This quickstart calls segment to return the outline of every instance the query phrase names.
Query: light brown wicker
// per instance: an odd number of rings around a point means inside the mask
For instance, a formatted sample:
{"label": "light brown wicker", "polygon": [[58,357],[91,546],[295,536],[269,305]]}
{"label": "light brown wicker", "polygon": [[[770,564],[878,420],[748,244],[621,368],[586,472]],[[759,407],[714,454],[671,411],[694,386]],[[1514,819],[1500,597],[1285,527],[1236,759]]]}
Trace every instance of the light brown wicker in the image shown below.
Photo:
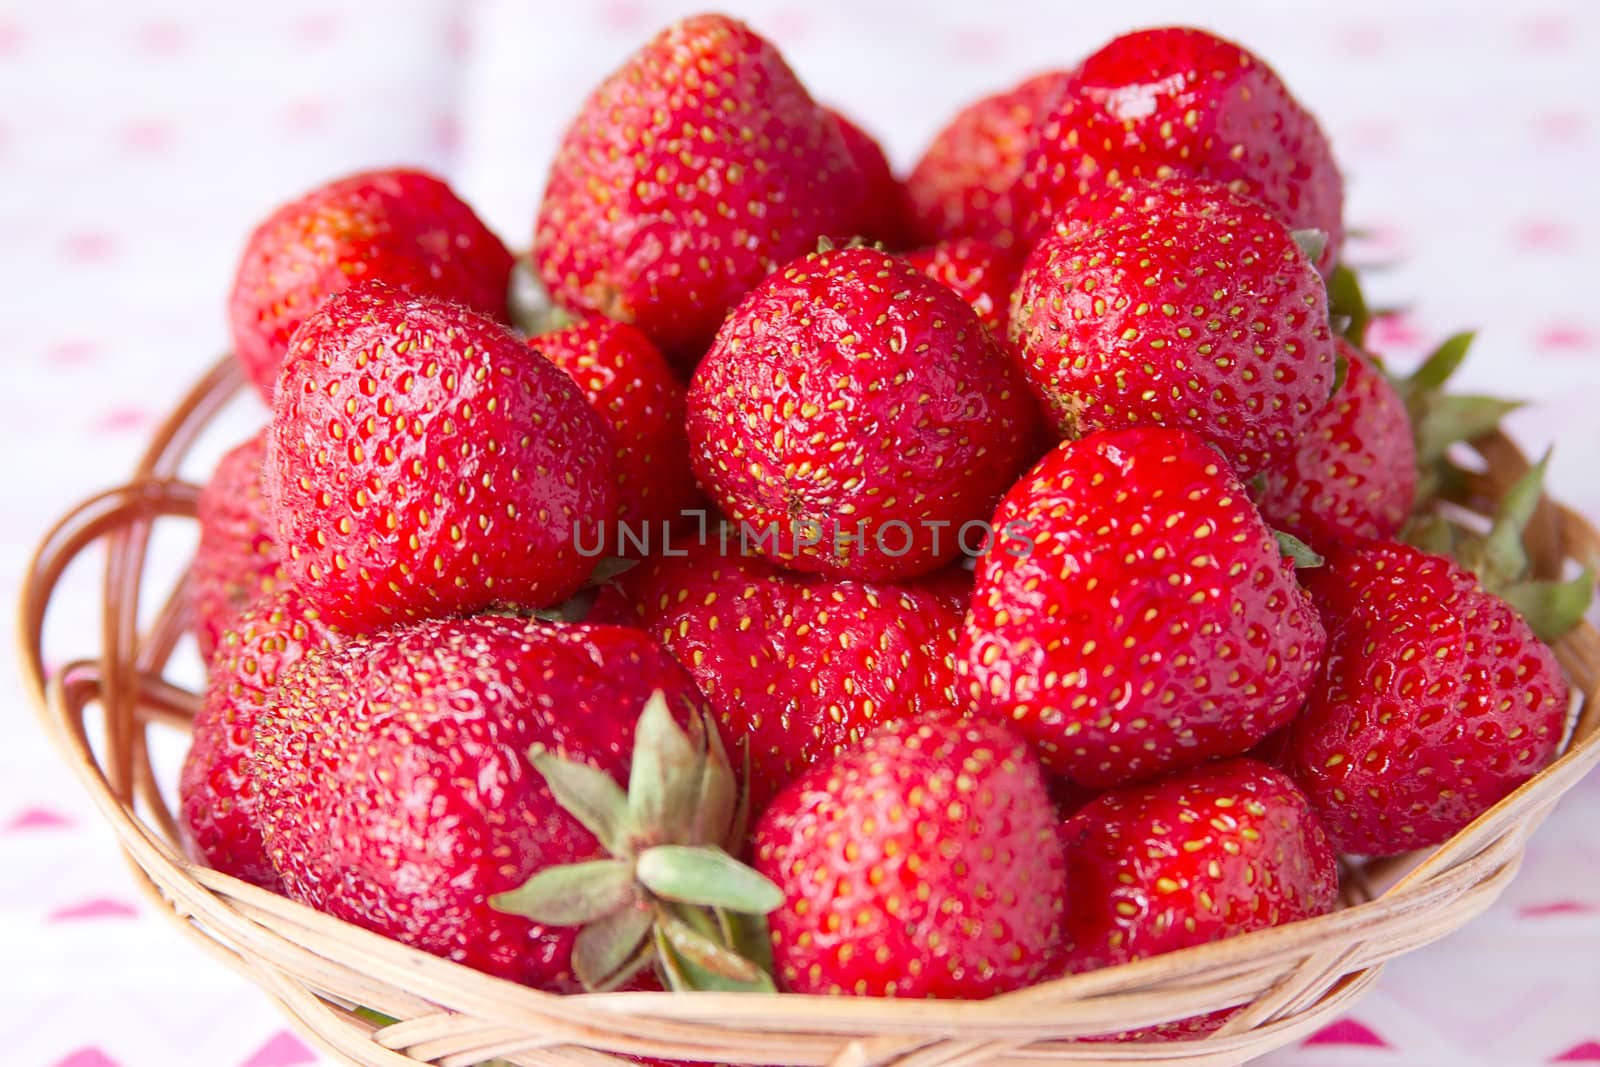
{"label": "light brown wicker", "polygon": [[[241,383],[231,360],[224,360],[199,384],[160,430],[131,481],[81,504],[45,538],[25,583],[19,629],[24,672],[46,724],[73,769],[116,832],[140,885],[192,938],[266,990],[311,1038],[356,1064],[461,1067],[493,1058],[526,1065],[617,1063],[601,1051],[740,1063],[920,1067],[978,1064],[1236,1064],[1286,1044],[1333,1019],[1373,984],[1384,962],[1447,935],[1488,907],[1517,871],[1525,842],[1560,795],[1600,760],[1600,633],[1586,623],[1558,644],[1557,655],[1580,697],[1570,742],[1562,758],[1444,845],[1406,858],[1348,867],[1345,908],[1325,917],[1040,986],[980,1003],[714,994],[620,993],[564,997],[542,994],[413,950],[187,861],[152,769],[147,741],[150,728],[186,730],[198,697],[164,678],[185,623],[184,591],[171,591],[146,630],[138,629],[139,605],[157,592],[143,587],[151,529],[158,518],[193,516],[197,490],[175,477],[182,457]],[[99,541],[107,548],[100,650],[47,673],[42,646],[43,617],[67,563]],[[1566,561],[1600,559],[1600,534],[1578,515],[1545,500],[1526,537],[1540,576],[1557,577]],[[1235,1005],[1247,1005],[1222,1031],[1192,1042],[1136,1043],[1083,1042],[1081,1036],[1140,1027]],[[1528,466],[1509,440],[1496,435],[1476,446],[1484,469],[1467,477],[1461,503],[1482,513]],[[104,743],[96,751],[85,724],[91,710],[104,718]],[[401,1021],[378,1026],[351,1010],[360,1005]]]}

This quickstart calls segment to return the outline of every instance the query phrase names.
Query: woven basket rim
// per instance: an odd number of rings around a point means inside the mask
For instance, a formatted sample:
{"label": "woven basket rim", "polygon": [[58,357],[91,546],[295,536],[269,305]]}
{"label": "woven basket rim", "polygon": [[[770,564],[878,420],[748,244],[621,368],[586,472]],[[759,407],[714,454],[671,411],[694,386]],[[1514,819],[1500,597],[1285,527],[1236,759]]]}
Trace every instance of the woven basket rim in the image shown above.
{"label": "woven basket rim", "polygon": [[[1439,847],[1350,869],[1347,906],[1328,915],[1094,972],[1070,976],[983,1001],[931,1001],[750,994],[609,993],[562,996],[532,990],[420,952],[186,860],[150,767],[143,731],[151,724],[182,728],[198,699],[161,675],[185,628],[184,586],[168,593],[154,624],[142,634],[135,624],[151,527],[160,519],[192,517],[198,489],[176,477],[183,458],[243,383],[234,359],[224,356],[159,427],[130,481],[82,502],[46,535],[30,562],[19,607],[18,639],[24,683],[47,730],[112,827],[141,887],[192,937],[266,990],[308,1036],[351,1062],[370,1064],[465,1064],[497,1055],[515,1063],[625,1063],[581,1048],[765,1062],[937,1065],[989,1062],[1224,1064],[1243,1062],[1323,1025],[1373,983],[1386,960],[1444,936],[1489,906],[1516,872],[1526,840],[1561,795],[1600,761],[1600,634],[1587,622],[1554,646],[1574,692],[1574,725],[1561,758]],[[45,671],[43,623],[65,564],[101,540],[108,544],[101,655]],[[1600,560],[1600,531],[1575,512],[1545,498],[1525,539],[1541,576],[1557,576],[1567,560]],[[1140,1027],[1234,1005],[1249,1005],[1219,1032],[1182,1043],[1086,1044],[1074,1036]],[[1481,511],[1529,466],[1513,442],[1498,432],[1475,445],[1484,469],[1468,473],[1460,503]],[[104,759],[92,749],[83,717],[92,703],[105,714]],[[404,1021],[384,1027],[350,1012],[358,1003]]]}

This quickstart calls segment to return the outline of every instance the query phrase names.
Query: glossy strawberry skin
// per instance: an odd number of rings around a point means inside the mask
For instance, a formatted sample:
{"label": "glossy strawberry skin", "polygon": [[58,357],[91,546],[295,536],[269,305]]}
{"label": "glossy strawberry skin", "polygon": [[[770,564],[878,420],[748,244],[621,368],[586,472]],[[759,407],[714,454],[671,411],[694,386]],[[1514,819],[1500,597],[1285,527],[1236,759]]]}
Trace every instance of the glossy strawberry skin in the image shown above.
{"label": "glossy strawberry skin", "polygon": [[1078,437],[1104,429],[1153,424],[1187,428],[1220,446],[1241,476],[1249,477],[1298,447],[1300,437],[1329,399],[1335,375],[1335,350],[1322,280],[1281,223],[1268,210],[1213,183],[1174,180],[1160,183],[1137,182],[1071,204],[1027,259],[1012,301],[1011,336],[1031,385],[1047,405],[1061,437]]}
{"label": "glossy strawberry skin", "polygon": [[[614,443],[618,487],[617,522],[658,539],[662,525],[680,522],[684,511],[695,509],[701,500],[689,465],[685,420],[685,389],[662,354],[640,329],[592,314],[560,330],[529,339],[530,346],[566,372],[581,389],[592,408],[608,423]],[[621,554],[634,543],[618,537],[611,554]]]}
{"label": "glossy strawberry skin", "polygon": [[263,468],[266,445],[264,429],[225,454],[195,504],[200,537],[190,569],[189,598],[193,632],[203,660],[209,661],[219,641],[241,613],[259,597],[284,585],[283,568],[263,490]]}
{"label": "glossy strawberry skin", "polygon": [[1552,652],[1536,638],[1520,615],[1452,561],[1405,545],[1372,541],[1343,545],[1305,577],[1331,635],[1327,662],[1311,700],[1290,734],[1285,764],[1312,799],[1339,850],[1367,855],[1390,855],[1442,842],[1540,770],[1554,757],[1565,729],[1570,692]]}
{"label": "glossy strawberry skin", "polygon": [[932,716],[891,724],[790,785],[761,816],[754,834],[756,868],[784,889],[787,902],[769,917],[779,987],[798,993],[980,999],[1030,984],[1050,971],[1055,961],[1063,909],[1065,858],[1041,768],[1023,740],[1002,724]]}
{"label": "glossy strawberry skin", "polygon": [[355,633],[399,621],[505,605],[534,609],[559,602],[578,588],[596,564],[577,545],[594,546],[615,511],[614,446],[609,431],[568,376],[496,323],[456,306],[367,282],[328,301],[297,333],[278,388],[266,470],[267,493],[292,583],[330,619]]}
{"label": "glossy strawberry skin", "polygon": [[506,321],[512,255],[442,180],[417,170],[393,169],[361,173],[324,185],[277,209],[251,234],[238,268],[228,307],[235,351],[261,395],[270,402],[283,357],[295,330],[325,299],[361,279],[377,279],[411,291],[461,303],[485,315]]}
{"label": "glossy strawberry skin", "polygon": [[931,572],[957,556],[961,525],[984,517],[1030,456],[1036,432],[1037,408],[1005,352],[962,299],[897,257],[866,247],[812,253],[787,265],[752,291],[728,319],[691,383],[688,422],[692,462],[699,484],[728,517],[778,534],[761,549],[789,568],[868,580],[904,579]]}
{"label": "glossy strawberry skin", "polygon": [[825,112],[836,122],[843,141],[865,185],[863,204],[852,234],[881,244],[890,249],[902,248],[911,243],[906,215],[905,190],[903,184],[895,175],[883,149],[876,139],[851,119],[834,108],[826,108]]}
{"label": "glossy strawberry skin", "polygon": [[814,102],[774,47],[743,24],[720,15],[701,15],[673,24],[648,43],[594,91],[566,133],[556,155],[538,218],[534,243],[534,264],[552,295],[568,308],[597,311],[640,327],[679,364],[691,367],[739,297],[775,267],[815,245],[819,235],[847,236],[858,220],[866,187],[836,123]]}
{"label": "glossy strawberry skin", "polygon": [[1343,180],[1322,129],[1265,63],[1242,47],[1201,30],[1176,27],[1141,31],[1119,37],[1083,61],[1066,85],[1029,151],[1016,194],[1025,234],[1034,239],[1048,232],[1053,218],[1075,197],[1132,180],[1189,177],[1218,181],[1266,204],[1292,229],[1321,229],[1328,237],[1318,266],[1325,274],[1336,263],[1342,242]]}
{"label": "glossy strawberry skin", "polygon": [[1196,767],[1151,784],[1126,786],[1098,797],[1066,821],[1061,829],[1068,864],[1065,944],[1069,971],[1085,971],[1129,962],[1323,914],[1336,905],[1339,887],[1336,859],[1323,827],[1305,796],[1285,774],[1250,759],[1237,759]]}
{"label": "glossy strawberry skin", "polygon": [[1014,191],[1039,125],[1053,108],[1071,74],[1066,70],[1036,76],[1011,89],[982,98],[962,110],[935,137],[905,182],[916,239],[925,244],[969,238],[982,239],[1020,256],[1028,246],[1019,231],[1025,219],[1018,214]]}
{"label": "glossy strawberry skin", "polygon": [[1297,448],[1264,471],[1255,499],[1268,523],[1317,547],[1360,538],[1389,538],[1397,534],[1411,513],[1417,482],[1417,460],[1412,429],[1404,401],[1377,363],[1341,338],[1337,345],[1347,364],[1347,380],[1312,421]]}
{"label": "glossy strawberry skin", "polygon": [[603,594],[591,618],[637,625],[657,638],[690,672],[716,713],[725,738],[749,746],[751,810],[759,813],[784,785],[816,763],[833,757],[883,723],[955,705],[955,645],[970,588],[970,576],[953,568],[917,582],[900,585],[851,581],[787,572],[758,557],[740,554],[736,538],[726,553],[715,540],[680,557],[655,557],[626,574]]}
{"label": "glossy strawberry skin", "polygon": [[1008,331],[1010,297],[1020,275],[1021,262],[992,244],[978,239],[965,238],[940,243],[902,254],[906,260],[929,277],[945,285],[968,302],[982,323],[993,331],[997,338],[1006,339]]}
{"label": "glossy strawberry skin", "polygon": [[1192,435],[1169,429],[1112,431],[1058,446],[1013,488],[994,514],[998,540],[981,562],[957,660],[979,713],[1010,722],[1033,741],[1048,768],[1084,787],[1103,788],[1242,752],[1288,721],[1305,702],[1326,640],[1322,625],[1271,534],[1220,457]]}
{"label": "glossy strawberry skin", "polygon": [[197,860],[220,871],[267,888],[281,890],[281,884],[262,841],[258,820],[258,790],[248,768],[255,748],[254,729],[259,710],[273,698],[281,676],[309,650],[338,645],[340,637],[301,596],[286,588],[262,597],[241,614],[227,630],[209,664],[207,687],[194,721],[191,747],[182,769],[179,786],[180,818],[188,849]]}
{"label": "glossy strawberry skin", "polygon": [[495,615],[465,619],[433,620],[350,642],[336,653],[308,656],[283,677],[278,699],[260,713],[252,772],[261,790],[262,833],[289,895],[326,913],[491,974],[555,992],[579,991],[570,967],[573,928],[548,928],[489,906],[488,897],[516,887],[547,866],[603,857],[599,842],[557,804],[527,756],[535,744],[608,773],[626,785],[635,722],[651,692],[659,689],[686,726],[702,700],[680,667],[641,632],[621,627],[559,625]]}

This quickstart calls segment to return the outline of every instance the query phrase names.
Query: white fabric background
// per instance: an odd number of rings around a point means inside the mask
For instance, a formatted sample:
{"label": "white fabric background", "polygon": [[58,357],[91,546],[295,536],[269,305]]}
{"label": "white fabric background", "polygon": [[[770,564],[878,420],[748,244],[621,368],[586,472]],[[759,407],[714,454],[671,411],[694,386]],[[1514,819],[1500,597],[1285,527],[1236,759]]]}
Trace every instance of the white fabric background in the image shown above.
{"label": "white fabric background", "polygon": [[[442,171],[512,245],[525,246],[547,163],[561,128],[591,86],[655,29],[693,6],[665,0],[525,4],[501,0],[226,5],[0,0],[0,477],[0,598],[13,602],[27,554],[50,520],[77,499],[124,476],[155,419],[225,346],[223,302],[241,240],[258,215],[309,185],[365,165],[412,161]],[[1600,309],[1594,193],[1600,146],[1600,5],[1546,0],[1533,6],[1350,0],[1333,5],[1163,2],[755,2],[725,4],[777,40],[814,91],[880,134],[902,168],[961,103],[1041,69],[1068,64],[1116,32],[1139,25],[1198,20],[1263,52],[1325,122],[1350,178],[1349,219],[1369,235],[1352,254],[1393,266],[1369,279],[1375,297],[1406,309],[1374,331],[1376,347],[1403,365],[1457,327],[1483,330],[1464,384],[1519,394],[1537,402],[1513,422],[1530,447],[1559,439],[1552,484],[1569,501],[1600,515]],[[0,680],[0,1062],[17,1067],[276,1067],[319,1062],[255,990],[189,948],[133,891],[110,837],[37,728],[7,658]],[[1464,933],[1394,965],[1349,1022],[1269,1061],[1272,1067],[1600,1062],[1600,780],[1581,785],[1540,834],[1507,898]],[[92,574],[87,567],[66,590],[50,631],[57,656],[93,648]],[[207,455],[246,433],[261,412],[240,408]],[[160,554],[167,569],[182,564],[180,536]]]}

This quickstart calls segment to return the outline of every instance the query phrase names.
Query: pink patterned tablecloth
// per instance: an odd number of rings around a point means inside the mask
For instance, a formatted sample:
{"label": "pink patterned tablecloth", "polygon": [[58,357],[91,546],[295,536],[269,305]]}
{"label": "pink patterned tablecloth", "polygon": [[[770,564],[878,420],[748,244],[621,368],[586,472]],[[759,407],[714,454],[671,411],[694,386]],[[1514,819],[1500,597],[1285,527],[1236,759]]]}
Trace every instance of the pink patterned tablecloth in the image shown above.
{"label": "pink patterned tablecloth", "polygon": [[[246,227],[275,202],[324,178],[365,165],[412,160],[445,173],[511,243],[525,246],[548,159],[563,124],[591,85],[659,25],[692,9],[674,0],[551,3],[425,0],[363,5],[297,0],[251,5],[0,0],[0,467],[8,483],[0,516],[0,597],[13,601],[28,551],[49,520],[76,499],[124,475],[156,418],[224,346],[223,299]],[[1600,516],[1600,231],[1595,204],[1600,144],[1600,5],[1584,2],[1271,4],[1257,1],[1206,4],[1205,23],[1262,51],[1324,120],[1350,177],[1349,219],[1365,233],[1352,254],[1393,265],[1369,278],[1379,303],[1405,307],[1375,329],[1376,348],[1403,365],[1459,326],[1482,329],[1466,384],[1536,400],[1512,424],[1531,447],[1559,439],[1551,480],[1563,497]],[[135,893],[106,830],[35,725],[8,657],[0,673],[0,1059],[9,1067],[281,1067],[322,1062],[251,986],[189,947]],[[1394,964],[1351,1017],[1267,1061],[1274,1067],[1600,1063],[1600,777],[1579,787],[1532,842],[1523,873],[1494,910],[1450,940]],[[819,97],[844,104],[907,166],[933,131],[964,101],[1036,70],[1067,64],[1122,28],[1198,18],[1190,2],[1115,3],[752,0],[725,4],[777,39]],[[71,580],[50,632],[61,655],[93,647],[91,570]],[[208,462],[263,415],[242,405],[201,459]],[[160,566],[179,568],[187,547],[178,535],[157,545]]]}

